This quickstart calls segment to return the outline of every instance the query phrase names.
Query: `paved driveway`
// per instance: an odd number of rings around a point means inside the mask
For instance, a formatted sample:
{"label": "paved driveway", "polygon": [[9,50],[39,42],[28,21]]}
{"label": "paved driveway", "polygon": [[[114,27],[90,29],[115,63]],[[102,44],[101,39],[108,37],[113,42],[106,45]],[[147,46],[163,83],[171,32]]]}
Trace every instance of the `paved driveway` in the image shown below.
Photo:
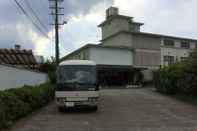
{"label": "paved driveway", "polygon": [[193,131],[197,131],[197,107],[192,106],[188,104],[183,103],[168,97],[153,92],[149,89],[134,89],[112,90],[102,90],[101,93],[100,106],[98,112],[80,113],[61,113],[57,111],[54,101],[46,107],[22,120],[17,123],[10,131]]}

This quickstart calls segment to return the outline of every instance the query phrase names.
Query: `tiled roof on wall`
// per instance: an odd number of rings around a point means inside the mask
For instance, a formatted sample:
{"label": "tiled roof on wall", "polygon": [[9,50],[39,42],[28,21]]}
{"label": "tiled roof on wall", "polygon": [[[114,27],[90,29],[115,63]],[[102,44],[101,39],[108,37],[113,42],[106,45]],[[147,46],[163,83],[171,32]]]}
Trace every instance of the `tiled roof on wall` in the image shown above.
{"label": "tiled roof on wall", "polygon": [[35,58],[32,52],[32,50],[24,50],[8,49],[0,49],[0,64],[7,64],[9,65],[20,66],[28,68],[32,68],[36,65],[37,65],[36,59]]}

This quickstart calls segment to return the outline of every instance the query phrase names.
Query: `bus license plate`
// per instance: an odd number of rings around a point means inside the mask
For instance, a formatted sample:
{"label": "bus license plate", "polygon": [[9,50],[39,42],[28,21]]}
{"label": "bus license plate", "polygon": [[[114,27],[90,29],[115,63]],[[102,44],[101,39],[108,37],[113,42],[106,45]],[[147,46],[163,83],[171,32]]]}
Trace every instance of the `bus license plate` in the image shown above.
{"label": "bus license plate", "polygon": [[73,107],[74,106],[74,102],[66,102],[66,106],[69,107]]}

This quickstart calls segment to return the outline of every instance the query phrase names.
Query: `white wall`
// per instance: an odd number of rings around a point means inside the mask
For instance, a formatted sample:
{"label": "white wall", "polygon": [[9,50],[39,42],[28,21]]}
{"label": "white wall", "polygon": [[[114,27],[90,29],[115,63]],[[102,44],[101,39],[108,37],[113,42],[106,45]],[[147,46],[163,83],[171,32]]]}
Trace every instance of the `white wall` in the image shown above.
{"label": "white wall", "polygon": [[164,56],[174,56],[175,60],[176,60],[180,61],[181,59],[181,57],[188,57],[189,55],[193,50],[194,48],[195,50],[195,44],[197,43],[193,42],[190,42],[190,48],[188,49],[181,48],[181,40],[174,40],[175,44],[174,47],[168,47],[164,46],[164,42],[162,39],[161,46],[161,65],[167,65],[167,63],[164,63]]}
{"label": "white wall", "polygon": [[44,83],[48,80],[48,78],[47,74],[35,72],[22,69],[10,67],[2,65],[0,65],[0,90],[8,89],[11,88],[15,88],[22,87],[24,85],[38,85]]}
{"label": "white wall", "polygon": [[176,60],[180,61],[181,59],[181,57],[188,57],[189,55],[192,51],[191,49],[186,49],[176,48],[172,48],[162,47],[161,50],[161,65],[166,65],[166,63],[164,63],[164,56],[174,56],[175,60]]}
{"label": "white wall", "polygon": [[90,60],[92,60],[96,62],[96,64],[107,65],[127,65],[125,66],[133,65],[133,54],[131,50],[126,49],[106,48],[108,47],[104,48],[97,48],[93,47],[91,48],[90,49]]}

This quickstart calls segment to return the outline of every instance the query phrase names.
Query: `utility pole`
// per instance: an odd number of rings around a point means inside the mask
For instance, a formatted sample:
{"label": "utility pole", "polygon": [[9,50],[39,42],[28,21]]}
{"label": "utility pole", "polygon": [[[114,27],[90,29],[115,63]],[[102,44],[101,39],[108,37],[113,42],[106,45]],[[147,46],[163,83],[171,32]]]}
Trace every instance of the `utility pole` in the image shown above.
{"label": "utility pole", "polygon": [[60,61],[60,59],[59,56],[60,58],[59,51],[59,25],[63,25],[64,24],[60,24],[59,21],[59,17],[60,15],[64,15],[65,14],[60,14],[59,11],[61,9],[65,9],[61,7],[59,7],[60,2],[62,2],[65,0],[49,0],[49,4],[51,2],[52,5],[49,7],[51,10],[51,14],[49,15],[55,16],[54,24],[50,24],[55,26],[55,53],[56,65],[57,67]]}
{"label": "utility pole", "polygon": [[56,44],[55,50],[56,48],[56,65],[60,64],[59,63],[59,32],[58,28],[59,30],[58,19],[58,0],[56,0],[55,3],[55,44],[56,42],[55,46]]}

